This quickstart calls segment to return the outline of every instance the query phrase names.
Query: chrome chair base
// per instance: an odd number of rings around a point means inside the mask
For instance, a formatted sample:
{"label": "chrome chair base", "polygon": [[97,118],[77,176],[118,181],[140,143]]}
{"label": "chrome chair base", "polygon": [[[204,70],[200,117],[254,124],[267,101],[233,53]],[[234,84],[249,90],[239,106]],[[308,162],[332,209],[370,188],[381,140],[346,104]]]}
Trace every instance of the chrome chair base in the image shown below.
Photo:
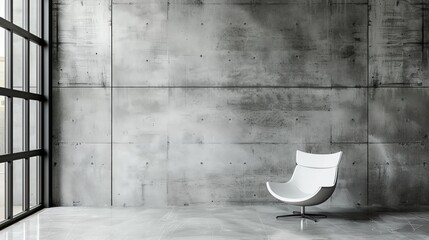
{"label": "chrome chair base", "polygon": [[319,221],[318,220],[318,218],[327,218],[327,216],[322,214],[309,214],[305,213],[305,208],[303,205],[300,212],[296,211],[293,211],[293,214],[285,215],[281,215],[276,217],[276,219],[287,217],[295,217],[295,216],[307,219],[312,220],[315,222]]}

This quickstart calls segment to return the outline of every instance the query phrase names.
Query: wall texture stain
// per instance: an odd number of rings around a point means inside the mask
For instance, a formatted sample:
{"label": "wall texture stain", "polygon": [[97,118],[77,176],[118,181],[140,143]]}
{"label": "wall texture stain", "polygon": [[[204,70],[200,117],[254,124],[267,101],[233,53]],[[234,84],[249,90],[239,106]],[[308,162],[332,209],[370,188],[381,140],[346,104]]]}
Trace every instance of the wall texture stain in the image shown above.
{"label": "wall texture stain", "polygon": [[428,166],[429,74],[429,3],[424,0],[399,1],[335,0],[302,1],[294,0],[112,0],[55,0],[54,5],[54,125],[53,130],[54,150],[54,200],[56,205],[183,206],[199,204],[229,204],[274,203],[265,186],[265,181],[287,181],[293,172],[296,150],[324,153],[342,150],[345,154],[340,169],[337,190],[325,205],[355,207],[370,205],[392,206],[429,204],[429,197],[420,193],[428,191]]}

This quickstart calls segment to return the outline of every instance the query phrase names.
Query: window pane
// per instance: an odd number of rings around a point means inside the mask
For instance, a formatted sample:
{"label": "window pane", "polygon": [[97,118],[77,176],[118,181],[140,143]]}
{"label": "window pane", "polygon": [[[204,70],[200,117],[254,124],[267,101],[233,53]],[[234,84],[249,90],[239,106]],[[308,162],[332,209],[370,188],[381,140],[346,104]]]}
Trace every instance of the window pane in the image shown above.
{"label": "window pane", "polygon": [[5,87],[6,72],[5,71],[5,44],[6,30],[2,28],[0,28],[0,87]]}
{"label": "window pane", "polygon": [[38,69],[38,59],[40,55],[39,54],[39,46],[31,42],[30,43],[30,70],[29,74],[30,82],[30,92],[35,93],[40,93],[39,90],[39,85],[40,87],[39,81],[39,77],[40,69]]}
{"label": "window pane", "polygon": [[30,124],[29,128],[30,138],[30,150],[34,150],[40,148],[38,141],[39,141],[40,125],[40,119],[39,121],[40,113],[40,102],[31,100],[30,103]]}
{"label": "window pane", "polygon": [[18,90],[23,90],[23,77],[24,55],[24,39],[18,35],[14,34],[13,37],[13,89]]}
{"label": "window pane", "polygon": [[0,154],[5,154],[6,152],[6,120],[6,106],[5,108],[6,102],[6,97],[2,96],[0,96]]}
{"label": "window pane", "polygon": [[26,0],[12,0],[13,2],[13,23],[21,27],[23,27],[23,11],[24,1]]}
{"label": "window pane", "polygon": [[37,190],[37,186],[39,181],[38,177],[39,179],[38,167],[39,157],[31,157],[29,162],[30,168],[29,173],[30,171],[30,180],[29,178],[30,184],[30,194],[29,198],[30,202],[30,207],[32,207],[38,205]]}
{"label": "window pane", "polygon": [[23,210],[23,168],[24,164],[22,158],[21,160],[17,160],[13,161],[13,215],[15,215],[22,212]]}
{"label": "window pane", "polygon": [[14,98],[13,101],[13,148],[13,152],[22,152],[23,150],[23,125],[24,123],[23,118],[24,100],[20,98]]}
{"label": "window pane", "polygon": [[6,192],[5,185],[5,178],[6,176],[5,171],[6,163],[0,163],[0,221],[4,220],[5,218],[5,208],[6,210],[5,203],[5,190]]}
{"label": "window pane", "polygon": [[5,18],[5,8],[6,0],[0,0],[0,17]]}
{"label": "window pane", "polygon": [[30,32],[36,35],[36,36],[40,36],[40,22],[41,16],[40,18],[41,7],[40,0],[30,0],[30,20]]}

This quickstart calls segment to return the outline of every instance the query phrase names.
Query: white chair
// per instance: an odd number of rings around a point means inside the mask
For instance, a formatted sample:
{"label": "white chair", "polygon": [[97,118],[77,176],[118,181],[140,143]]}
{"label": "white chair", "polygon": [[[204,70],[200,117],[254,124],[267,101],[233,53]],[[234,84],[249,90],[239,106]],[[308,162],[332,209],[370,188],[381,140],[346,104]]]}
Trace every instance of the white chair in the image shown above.
{"label": "white chair", "polygon": [[293,214],[287,215],[277,216],[276,219],[283,217],[298,216],[318,222],[317,221],[317,217],[322,217],[326,218],[326,215],[316,214],[309,214],[305,213],[305,206],[313,206],[324,202],[331,196],[335,189],[338,175],[338,166],[341,160],[342,152],[339,152],[331,154],[316,154],[306,153],[298,150],[296,153],[296,161],[297,165],[291,178],[288,182],[284,183],[266,182],[268,191],[277,199],[286,203],[297,206],[301,206],[301,212],[293,211]]}

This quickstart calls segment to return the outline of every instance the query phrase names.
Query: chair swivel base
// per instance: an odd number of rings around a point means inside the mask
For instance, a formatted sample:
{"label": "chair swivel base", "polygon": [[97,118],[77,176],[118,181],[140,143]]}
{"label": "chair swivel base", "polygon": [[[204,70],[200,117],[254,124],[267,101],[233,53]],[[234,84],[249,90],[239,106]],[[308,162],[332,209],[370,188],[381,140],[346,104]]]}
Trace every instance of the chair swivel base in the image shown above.
{"label": "chair swivel base", "polygon": [[305,213],[305,208],[303,205],[301,208],[301,212],[295,211],[293,211],[293,214],[285,215],[281,215],[276,217],[276,219],[282,218],[285,217],[290,217],[299,216],[306,219],[313,220],[315,222],[319,221],[318,220],[318,218],[327,218],[327,216],[322,214],[309,214]]}

